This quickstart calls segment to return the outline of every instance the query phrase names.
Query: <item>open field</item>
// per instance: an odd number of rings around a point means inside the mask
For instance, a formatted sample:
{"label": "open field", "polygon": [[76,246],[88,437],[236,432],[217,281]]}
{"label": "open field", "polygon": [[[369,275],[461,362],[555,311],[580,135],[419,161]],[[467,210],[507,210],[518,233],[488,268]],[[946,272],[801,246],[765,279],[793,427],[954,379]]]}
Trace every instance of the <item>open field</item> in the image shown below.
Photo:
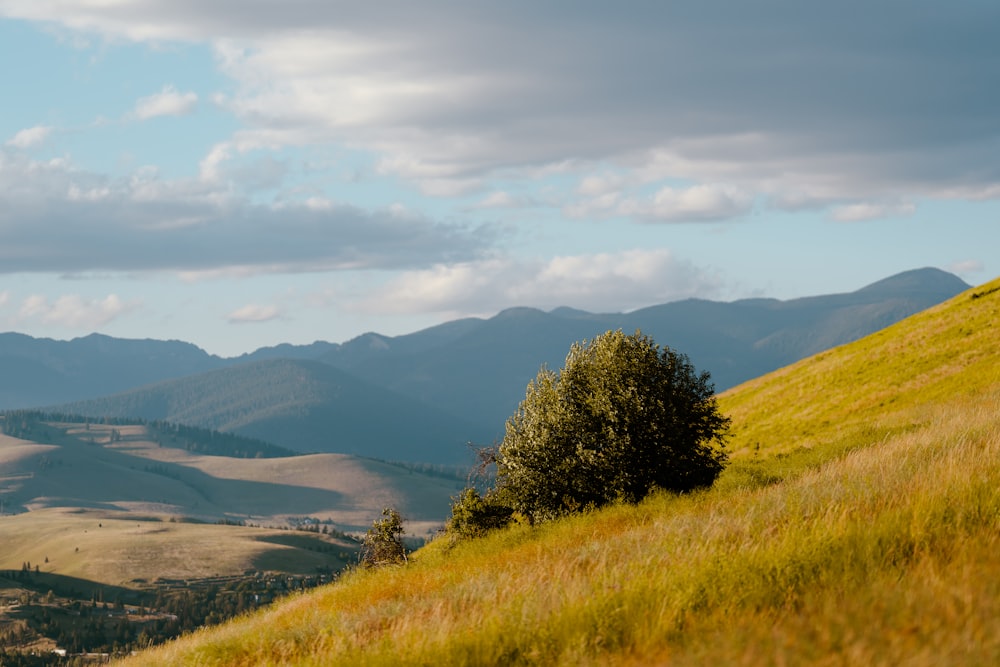
{"label": "open field", "polygon": [[116,585],[142,587],[160,580],[190,580],[218,576],[242,575],[249,570],[278,570],[291,573],[316,574],[318,567],[338,570],[355,558],[356,543],[315,533],[224,525],[181,523],[153,517],[137,517],[120,512],[121,519],[106,511],[45,509],[0,518],[0,533],[4,536],[0,552],[0,569],[18,571],[26,561],[43,572]]}
{"label": "open field", "polygon": [[223,519],[265,525],[287,525],[289,521],[306,517],[332,522],[343,532],[364,532],[385,506],[394,506],[408,518],[411,535],[430,535],[447,516],[452,498],[465,482],[460,478],[420,474],[404,467],[347,455],[323,454],[277,458],[236,458],[195,454],[182,449],[162,446],[151,438],[146,426],[116,426],[54,423],[41,426],[43,444],[0,435],[0,511],[10,513],[47,508],[82,508],[160,517],[191,517],[211,523]]}
{"label": "open field", "polygon": [[1000,665],[1000,336],[1000,281],[994,281],[880,333],[739,387],[721,397],[721,405],[734,419],[733,462],[713,489],[684,496],[658,495],[637,506],[619,506],[534,528],[517,526],[479,540],[453,544],[445,537],[420,550],[406,567],[353,573],[338,583],[285,602],[275,608],[140,654],[126,664],[477,665],[821,664]]}

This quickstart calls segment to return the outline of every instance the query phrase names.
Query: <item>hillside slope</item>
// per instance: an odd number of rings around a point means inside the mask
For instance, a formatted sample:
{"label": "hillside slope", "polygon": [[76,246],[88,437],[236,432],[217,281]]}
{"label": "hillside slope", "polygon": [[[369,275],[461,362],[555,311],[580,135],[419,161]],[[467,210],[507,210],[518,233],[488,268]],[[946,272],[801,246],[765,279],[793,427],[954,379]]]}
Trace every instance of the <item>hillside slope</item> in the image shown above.
{"label": "hillside slope", "polygon": [[[0,506],[5,514],[18,514],[29,521],[34,512],[51,509],[96,510],[111,516],[154,516],[215,522],[220,520],[245,521],[266,525],[285,525],[290,517],[309,517],[333,522],[340,531],[364,531],[387,504],[399,508],[420,532],[439,526],[448,512],[451,498],[461,485],[461,479],[422,474],[400,466],[338,453],[275,458],[237,458],[202,455],[175,448],[144,426],[116,426],[63,424],[53,430],[64,434],[45,444],[0,435]],[[110,440],[112,430],[117,434],[117,441]]]}
{"label": "hillside slope", "polygon": [[176,422],[258,438],[300,452],[331,452],[361,455],[389,460],[443,463],[464,463],[470,455],[466,443],[483,435],[476,427],[439,409],[367,383],[346,372],[316,361],[280,359],[254,362],[148,386],[112,396],[58,406],[52,410],[94,417],[124,417]]}
{"label": "hillside slope", "polygon": [[726,393],[720,404],[734,419],[733,463],[712,490],[681,497],[658,495],[637,506],[616,507],[532,529],[521,526],[454,547],[443,538],[422,549],[407,567],[354,574],[341,582],[259,614],[139,655],[125,664],[477,665],[822,664],[994,665],[1000,663],[1000,412],[1000,279],[853,344],[832,350]]}

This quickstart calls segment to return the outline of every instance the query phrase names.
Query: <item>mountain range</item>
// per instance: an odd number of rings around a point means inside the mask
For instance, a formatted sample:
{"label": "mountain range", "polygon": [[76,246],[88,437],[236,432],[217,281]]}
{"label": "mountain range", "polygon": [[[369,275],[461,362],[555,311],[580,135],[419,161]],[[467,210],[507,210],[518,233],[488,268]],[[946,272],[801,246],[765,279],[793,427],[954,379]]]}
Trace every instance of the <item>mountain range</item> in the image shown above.
{"label": "mountain range", "polygon": [[459,463],[469,460],[468,442],[485,444],[502,436],[505,423],[541,366],[560,367],[571,344],[611,329],[639,330],[689,356],[697,369],[709,371],[719,392],[831,347],[851,342],[962,292],[970,286],[953,274],[929,268],[900,273],[853,292],[782,301],[762,298],[725,302],[690,299],[623,313],[592,313],[563,307],[547,312],[530,308],[512,308],[487,319],[466,318],[393,338],[370,332],[341,344],[320,341],[306,346],[282,345],[227,359],[211,355],[191,344],[177,341],[122,340],[96,334],[69,341],[41,340],[15,333],[0,334],[0,409],[46,406],[73,414],[160,419],[240,433],[299,451],[352,453],[391,460]]}

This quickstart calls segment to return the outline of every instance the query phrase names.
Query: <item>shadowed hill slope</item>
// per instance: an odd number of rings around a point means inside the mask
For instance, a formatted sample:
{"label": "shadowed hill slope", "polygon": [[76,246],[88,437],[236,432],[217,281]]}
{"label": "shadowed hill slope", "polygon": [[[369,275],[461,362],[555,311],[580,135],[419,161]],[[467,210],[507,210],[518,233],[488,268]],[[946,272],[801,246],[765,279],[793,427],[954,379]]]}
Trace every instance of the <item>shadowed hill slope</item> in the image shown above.
{"label": "shadowed hill slope", "polygon": [[111,514],[189,518],[210,522],[222,520],[247,521],[269,525],[285,525],[290,517],[309,517],[332,522],[342,531],[365,530],[386,505],[398,508],[411,522],[424,528],[440,525],[448,512],[451,498],[462,485],[462,475],[425,474],[407,467],[343,454],[319,454],[274,458],[235,458],[200,454],[171,446],[170,438],[146,425],[91,425],[68,423],[51,423],[42,442],[0,435],[0,505],[6,515],[60,508],[100,511]]}
{"label": "shadowed hill slope", "polygon": [[469,455],[466,442],[480,434],[474,426],[431,406],[366,383],[339,369],[315,361],[282,359],[249,363],[149,386],[101,399],[63,405],[53,410],[94,417],[129,417],[182,423],[258,438],[299,452],[338,452],[391,460],[454,463],[465,461]]}
{"label": "shadowed hill slope", "polygon": [[355,573],[336,584],[259,614],[136,656],[125,664],[455,665],[838,664],[989,665],[1000,663],[1000,559],[1000,340],[994,326],[1000,319],[1000,279],[971,291],[865,339],[821,354],[725,393],[719,403],[734,421],[733,462],[711,490],[684,496],[657,495],[637,506],[618,506],[533,528],[519,526],[476,540],[453,544],[442,538],[425,547],[404,567]]}

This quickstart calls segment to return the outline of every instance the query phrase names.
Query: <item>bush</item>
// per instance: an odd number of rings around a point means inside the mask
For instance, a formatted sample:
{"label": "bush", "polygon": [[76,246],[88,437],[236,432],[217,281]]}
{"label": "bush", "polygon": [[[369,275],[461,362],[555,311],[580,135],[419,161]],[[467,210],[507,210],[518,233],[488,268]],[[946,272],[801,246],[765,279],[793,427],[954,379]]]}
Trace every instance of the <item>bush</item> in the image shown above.
{"label": "bush", "polygon": [[452,535],[465,538],[482,536],[489,531],[504,527],[511,522],[513,510],[501,502],[497,502],[497,497],[488,493],[484,498],[474,487],[465,489],[452,506],[452,515],[446,525],[446,531]]}
{"label": "bush", "polygon": [[384,508],[382,512],[383,518],[375,520],[364,538],[360,554],[360,563],[366,567],[378,567],[387,565],[400,564],[406,561],[406,551],[401,538],[404,531],[400,514],[393,508]]}
{"label": "bush", "polygon": [[[681,492],[712,485],[727,461],[723,447],[730,421],[718,411],[708,373],[697,374],[687,357],[666,347],[661,348],[639,331],[629,337],[618,330],[573,345],[559,374],[543,368],[528,386],[525,398],[506,425],[506,434],[496,453],[497,475],[493,498],[532,521],[545,520],[590,507],[598,507],[616,501],[637,502],[657,488]],[[465,513],[465,502],[456,506]]]}

